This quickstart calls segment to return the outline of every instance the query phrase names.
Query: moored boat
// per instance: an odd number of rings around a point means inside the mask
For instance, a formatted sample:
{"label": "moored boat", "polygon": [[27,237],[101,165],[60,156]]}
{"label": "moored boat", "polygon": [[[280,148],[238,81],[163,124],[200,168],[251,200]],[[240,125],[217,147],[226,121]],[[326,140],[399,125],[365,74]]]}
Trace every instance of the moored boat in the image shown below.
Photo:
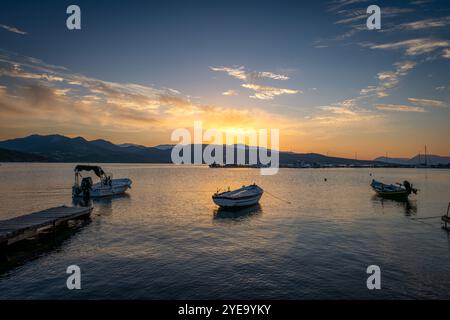
{"label": "moored boat", "polygon": [[247,186],[244,186],[238,189],[230,191],[222,192],[221,193],[217,192],[212,196],[212,198],[215,204],[223,208],[237,208],[251,206],[257,204],[262,196],[264,191],[260,187],[255,184]]}
{"label": "moored boat", "polygon": [[376,192],[378,196],[384,197],[397,198],[406,198],[412,193],[417,194],[417,189],[413,188],[413,185],[407,181],[404,181],[403,184],[399,183],[393,184],[385,184],[373,179],[371,185],[372,189]]}
{"label": "moored boat", "polygon": [[[111,174],[106,174],[100,166],[81,165],[77,165],[74,170],[75,172],[75,182],[72,188],[72,195],[74,198],[78,197],[82,197],[85,192],[89,192],[89,197],[95,198],[108,196],[122,194],[131,187],[132,181],[127,178],[117,179],[113,179]],[[91,177],[82,177],[81,172],[83,171],[92,171],[100,178],[100,182],[93,184]],[[80,178],[82,179],[80,184]]]}

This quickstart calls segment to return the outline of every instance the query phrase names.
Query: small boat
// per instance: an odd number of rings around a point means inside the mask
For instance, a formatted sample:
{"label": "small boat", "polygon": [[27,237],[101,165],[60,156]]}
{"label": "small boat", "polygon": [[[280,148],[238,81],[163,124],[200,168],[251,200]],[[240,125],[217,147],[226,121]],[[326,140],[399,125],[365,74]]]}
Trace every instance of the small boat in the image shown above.
{"label": "small boat", "polygon": [[217,192],[212,196],[212,198],[215,204],[223,208],[238,208],[250,206],[254,205],[258,203],[263,194],[263,189],[255,184],[247,186],[244,186],[238,189],[230,191],[222,192],[221,193]]}
{"label": "small boat", "polygon": [[[89,197],[95,198],[116,195],[124,193],[127,189],[131,188],[132,181],[128,178],[118,179],[113,179],[111,174],[106,174],[100,166],[81,165],[77,165],[74,170],[75,172],[75,182],[72,188],[72,195],[74,198],[79,197],[85,197],[84,193],[89,193]],[[93,184],[91,177],[82,177],[81,172],[83,171],[92,171],[100,178],[100,182]],[[80,177],[82,179],[80,185]]]}
{"label": "small boat", "polygon": [[393,184],[385,184],[381,182],[377,181],[373,179],[371,185],[372,189],[376,192],[378,196],[384,197],[399,198],[406,198],[412,193],[417,194],[417,189],[413,188],[412,184],[407,181],[404,181],[403,184],[399,183]]}

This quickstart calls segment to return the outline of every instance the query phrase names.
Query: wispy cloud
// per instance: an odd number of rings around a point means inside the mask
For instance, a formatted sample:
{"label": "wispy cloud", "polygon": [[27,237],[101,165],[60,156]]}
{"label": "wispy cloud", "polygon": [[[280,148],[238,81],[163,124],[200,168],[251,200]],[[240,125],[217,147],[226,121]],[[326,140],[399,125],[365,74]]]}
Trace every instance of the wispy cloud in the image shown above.
{"label": "wispy cloud", "polygon": [[19,29],[15,27],[2,24],[0,24],[0,27],[10,32],[11,32],[22,35],[27,35],[28,33]]}
{"label": "wispy cloud", "polygon": [[242,66],[234,68],[230,67],[211,67],[209,68],[213,71],[220,72],[224,72],[233,77],[237,79],[245,81],[247,78],[247,74],[244,67]]}
{"label": "wispy cloud", "polygon": [[[216,128],[220,130],[227,127],[260,128],[295,128],[296,121],[281,114],[271,113],[258,108],[232,108],[224,106],[206,105],[192,101],[175,89],[154,87],[132,83],[122,83],[102,80],[75,73],[57,66],[53,68],[39,60],[17,55],[8,55],[2,51],[0,62],[0,78],[8,84],[0,87],[0,127],[17,129],[18,126],[33,131],[35,127],[67,128],[72,127],[75,132],[84,129],[95,135],[108,136],[114,131],[117,135],[125,130],[129,133],[153,133],[149,137],[159,132],[170,132],[176,126],[191,127],[194,120],[203,120],[205,128]],[[71,121],[67,119],[77,119],[76,126]],[[279,92],[271,91],[275,96]],[[44,68],[46,73],[41,72]]]}
{"label": "wispy cloud", "polygon": [[399,112],[406,112],[423,113],[428,112],[427,108],[444,108],[448,106],[445,102],[438,100],[423,99],[411,98],[407,100],[415,106],[408,105],[396,104],[374,104],[375,108],[382,111]]}
{"label": "wispy cloud", "polygon": [[285,94],[296,94],[300,92],[299,90],[295,90],[282,88],[279,88],[267,86],[263,86],[255,84],[242,84],[242,87],[255,91],[255,95],[249,96],[252,98],[263,100],[272,100],[277,96]]}
{"label": "wispy cloud", "polygon": [[393,71],[382,71],[377,74],[378,85],[374,86],[369,86],[361,90],[360,93],[362,95],[370,95],[375,94],[379,97],[385,97],[389,95],[390,90],[394,88],[399,84],[400,78],[406,76],[416,65],[416,63],[412,61],[405,61],[397,63],[393,65],[397,68]]}
{"label": "wispy cloud", "polygon": [[435,0],[417,0],[410,2],[410,4],[415,5],[422,5],[430,3],[434,1]]}
{"label": "wispy cloud", "polygon": [[448,105],[446,102],[438,100],[424,99],[412,98],[408,98],[408,102],[409,101],[414,104],[423,107],[441,108],[445,108],[449,106]]}
{"label": "wispy cloud", "polygon": [[414,39],[396,42],[383,44],[370,44],[364,43],[360,45],[368,47],[372,49],[382,49],[391,50],[404,49],[406,55],[411,56],[415,56],[433,52],[434,51],[441,48],[445,48],[450,46],[450,41],[446,40],[440,40],[428,38],[421,38],[417,39]]}
{"label": "wispy cloud", "polygon": [[[337,13],[343,18],[335,22],[335,24],[347,24],[354,25],[355,22],[364,21],[369,17],[365,9],[360,9],[356,10],[342,10]],[[383,20],[390,18],[396,17],[402,14],[413,12],[416,11],[412,8],[405,8],[387,7],[383,7],[381,11],[382,13]]]}
{"label": "wispy cloud", "polygon": [[415,106],[402,105],[394,104],[377,104],[375,105],[376,109],[383,111],[398,112],[410,112],[421,113],[428,112],[424,108]]}
{"label": "wispy cloud", "polygon": [[432,18],[426,19],[410,22],[400,24],[396,27],[392,28],[392,30],[410,30],[412,31],[417,30],[421,30],[435,28],[440,28],[445,27],[450,25],[450,16],[444,16],[446,17]]}
{"label": "wispy cloud", "polygon": [[[239,67],[210,67],[211,71],[225,72],[230,76],[242,81],[241,87],[255,91],[255,93],[249,97],[252,98],[262,100],[273,100],[277,96],[288,94],[292,94],[301,93],[301,91],[292,89],[282,88],[259,84],[258,82],[265,80],[273,80],[284,81],[289,79],[288,75],[265,71],[260,72],[252,71],[247,71],[243,65]],[[223,93],[225,95],[236,95],[235,90],[229,90]]]}
{"label": "wispy cloud", "polygon": [[266,71],[259,72],[251,71],[247,71],[244,66],[234,67],[225,67],[210,67],[211,71],[224,72],[228,74],[228,75],[240,80],[245,81],[254,81],[258,79],[286,80],[290,79],[287,75],[281,74],[277,74],[272,72]]}
{"label": "wispy cloud", "polygon": [[443,58],[450,59],[450,50],[448,49],[444,49],[442,56]]}
{"label": "wispy cloud", "polygon": [[368,0],[333,0],[335,1],[331,1],[329,6],[328,11],[333,12],[337,11],[342,8],[346,6],[355,5],[355,4],[364,3],[368,2]]}
{"label": "wispy cloud", "polygon": [[377,119],[380,116],[375,114],[369,110],[358,105],[361,99],[360,97],[355,97],[357,98],[348,99],[334,103],[330,105],[324,106],[319,106],[318,109],[322,111],[322,113],[313,117],[312,119],[322,124],[337,124],[341,125],[347,123],[361,123]]}
{"label": "wispy cloud", "polygon": [[[328,42],[338,42],[346,40],[364,31],[367,31],[366,20],[369,16],[366,11],[367,6],[363,7],[359,6],[356,8],[340,8],[351,5],[362,3],[368,1],[335,1],[330,8],[336,8],[329,11],[333,12],[339,19],[333,23],[339,25],[349,28],[348,30],[335,36],[324,39],[319,39],[314,42],[314,48],[322,48],[328,46]],[[383,26],[387,25],[386,21],[397,17],[404,14],[414,12],[415,8],[403,8],[382,6],[382,16]],[[389,29],[384,26],[381,33]],[[390,31],[393,28],[389,28]]]}
{"label": "wispy cloud", "polygon": [[222,93],[222,95],[229,96],[237,96],[238,94],[239,93],[235,90],[229,89],[231,90],[228,90]]}

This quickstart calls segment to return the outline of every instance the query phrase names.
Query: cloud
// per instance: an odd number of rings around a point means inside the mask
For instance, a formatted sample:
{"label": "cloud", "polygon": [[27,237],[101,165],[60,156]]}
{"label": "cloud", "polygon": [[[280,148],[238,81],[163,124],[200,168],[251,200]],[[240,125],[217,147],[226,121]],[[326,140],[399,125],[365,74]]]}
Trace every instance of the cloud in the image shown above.
{"label": "cloud", "polygon": [[[302,91],[292,89],[280,88],[265,85],[257,84],[258,81],[266,79],[277,80],[284,81],[290,78],[286,75],[273,73],[273,72],[264,71],[262,72],[254,72],[246,71],[244,67],[240,66],[235,68],[225,67],[210,67],[211,70],[214,71],[224,72],[233,77],[242,81],[243,82],[242,87],[252,90],[257,92],[249,97],[252,98],[262,100],[273,100],[277,96],[285,94],[295,94]],[[234,90],[229,90],[222,95],[235,95],[238,93]]]}
{"label": "cloud", "polygon": [[[337,13],[344,17],[334,23],[336,24],[352,24],[361,21],[365,21],[369,16],[366,11],[366,9],[362,10],[342,10]],[[404,8],[386,7],[382,7],[381,10],[382,18],[384,19],[396,17],[401,14],[408,13],[416,11],[411,8]]]}
{"label": "cloud", "polygon": [[267,71],[258,72],[250,71],[246,71],[244,65],[239,67],[210,67],[211,71],[224,72],[228,74],[228,75],[240,80],[250,82],[259,79],[285,80],[288,80],[289,78],[287,75],[279,74]]}
{"label": "cloud", "polygon": [[423,113],[428,112],[427,107],[436,108],[443,108],[448,106],[445,102],[437,100],[421,99],[412,98],[408,98],[408,101],[415,105],[413,106],[408,105],[390,104],[375,104],[376,109],[383,111],[400,112],[408,112]]}
{"label": "cloud", "polygon": [[[277,113],[271,113],[258,108],[235,108],[213,105],[206,105],[192,101],[175,89],[154,87],[138,84],[106,81],[71,72],[65,68],[49,65],[39,60],[14,54],[9,54],[2,51],[0,55],[0,80],[7,78],[6,85],[0,86],[0,128],[11,130],[30,133],[34,133],[46,127],[61,133],[71,130],[79,134],[83,131],[95,136],[110,137],[113,133],[118,137],[134,134],[140,139],[154,139],[155,134],[165,135],[161,138],[169,139],[171,130],[177,127],[191,127],[195,120],[202,120],[205,128],[215,128],[219,130],[226,128],[274,128],[290,130],[296,130],[296,120]],[[285,89],[261,88],[269,95],[276,95]]]}
{"label": "cloud", "polygon": [[[341,41],[345,40],[356,35],[363,31],[367,31],[366,20],[370,15],[366,12],[366,7],[362,8],[354,8],[334,10],[330,10],[338,16],[338,20],[334,22],[334,24],[346,26],[350,29],[340,34],[329,38],[316,40],[314,43],[314,48],[321,48],[326,47],[328,42]],[[383,6],[381,10],[382,14],[383,27],[381,31],[382,32],[393,29],[387,29],[385,26],[389,24],[385,22],[402,14],[414,12],[415,8],[405,8],[389,7]],[[366,2],[367,1],[336,1],[335,3],[348,5],[350,4]]]}
{"label": "cloud", "polygon": [[450,50],[448,49],[444,49],[442,57],[445,58],[450,59]]}
{"label": "cloud", "polygon": [[282,88],[279,88],[267,86],[263,86],[255,84],[242,84],[242,87],[255,91],[255,95],[249,96],[252,98],[263,100],[273,100],[275,96],[277,96],[285,94],[296,94],[300,92],[299,90],[295,90]]}
{"label": "cloud", "polygon": [[19,29],[15,27],[2,24],[0,24],[0,27],[10,32],[23,35],[27,35],[28,33],[24,31],[20,30]]}
{"label": "cloud", "polygon": [[276,80],[288,80],[289,78],[289,77],[285,75],[277,74],[271,72],[267,72],[263,71],[264,72],[260,72],[256,73],[256,77],[259,78],[266,78]]}
{"label": "cloud", "polygon": [[322,106],[321,109],[325,111],[328,111],[334,114],[347,115],[356,115],[356,112],[352,110],[348,107],[342,106]]}
{"label": "cloud", "polygon": [[375,114],[369,110],[359,106],[358,103],[361,98],[357,97],[358,98],[347,99],[330,105],[317,107],[324,113],[322,113],[311,118],[321,124],[335,125],[340,125],[351,123],[362,123],[380,118],[380,116]]}
{"label": "cloud", "polygon": [[415,106],[402,105],[394,104],[377,104],[375,105],[376,109],[383,111],[398,112],[412,112],[421,113],[428,112],[424,108]]}
{"label": "cloud", "polygon": [[50,73],[41,73],[29,72],[23,71],[20,63],[12,63],[8,66],[6,66],[0,69],[0,76],[3,76],[28,79],[46,80],[51,82],[54,81],[63,81],[64,79],[60,76]]}
{"label": "cloud", "polygon": [[422,99],[412,98],[408,98],[408,102],[409,101],[414,104],[423,107],[441,108],[445,108],[448,107],[448,104],[443,101],[438,100]]}
{"label": "cloud", "polygon": [[329,6],[328,11],[333,12],[334,12],[343,7],[356,4],[368,2],[368,0],[334,0],[336,1],[331,1]]}
{"label": "cloud", "polygon": [[238,94],[239,93],[235,90],[229,89],[231,90],[228,90],[222,93],[222,95],[229,96],[237,96]]}
{"label": "cloud", "polygon": [[448,47],[450,46],[450,41],[446,40],[439,40],[427,38],[421,38],[415,39],[391,43],[381,44],[376,45],[374,44],[360,44],[364,46],[368,46],[372,49],[382,49],[389,50],[404,49],[406,55],[411,56],[415,56],[433,52],[438,49]]}
{"label": "cloud", "polygon": [[393,64],[397,68],[393,71],[382,71],[377,74],[378,84],[377,86],[369,86],[361,90],[360,93],[362,95],[372,95],[374,94],[381,98],[390,95],[389,91],[396,87],[401,79],[399,78],[406,76],[417,64],[412,61],[404,61]]}
{"label": "cloud", "polygon": [[421,30],[433,28],[441,28],[450,25],[450,16],[444,16],[446,17],[433,18],[425,19],[411,22],[403,23],[392,29],[399,30]]}
{"label": "cloud", "polygon": [[237,79],[245,81],[247,78],[247,76],[246,71],[245,71],[243,66],[235,68],[225,67],[210,67],[210,68],[212,71],[223,72],[227,73],[228,75],[233,77]]}
{"label": "cloud", "polygon": [[415,5],[421,5],[430,3],[434,1],[435,0],[418,0],[410,2],[410,4]]}

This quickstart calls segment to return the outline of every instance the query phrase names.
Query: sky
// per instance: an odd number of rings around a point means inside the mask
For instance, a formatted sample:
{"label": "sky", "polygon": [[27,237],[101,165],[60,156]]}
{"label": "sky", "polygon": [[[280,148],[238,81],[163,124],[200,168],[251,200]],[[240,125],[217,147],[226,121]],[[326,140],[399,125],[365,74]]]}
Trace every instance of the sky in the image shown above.
{"label": "sky", "polygon": [[[171,133],[178,128],[192,128],[195,121],[202,121],[204,129],[213,128],[219,130],[279,129],[281,151],[314,152],[336,156],[373,160],[376,156],[409,157],[424,151],[424,145],[433,154],[450,155],[450,2],[434,0],[390,1],[347,0],[315,1],[64,1],[0,1],[0,141],[32,134],[61,134],[72,137],[82,136],[88,139],[104,139],[117,143],[135,143],[149,146],[171,143]],[[73,3],[81,8],[81,30],[68,30],[66,8]],[[381,30],[369,30],[366,25],[368,6],[374,4],[381,8]]]}

